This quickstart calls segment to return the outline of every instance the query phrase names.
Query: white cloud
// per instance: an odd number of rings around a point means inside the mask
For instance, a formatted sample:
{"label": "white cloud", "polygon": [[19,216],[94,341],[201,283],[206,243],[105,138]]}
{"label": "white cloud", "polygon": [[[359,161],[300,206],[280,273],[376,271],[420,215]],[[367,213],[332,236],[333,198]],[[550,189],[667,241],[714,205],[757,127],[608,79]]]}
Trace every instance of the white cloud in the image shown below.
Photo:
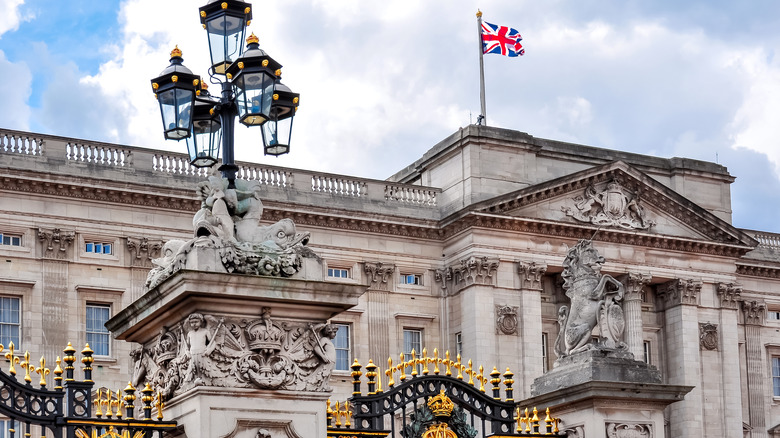
{"label": "white cloud", "polygon": [[24,4],[24,0],[0,0],[0,20],[0,38],[5,32],[16,30],[21,22],[31,18],[29,17],[23,17],[20,10],[20,6]]}
{"label": "white cloud", "polygon": [[2,106],[0,104],[0,127],[21,130],[28,130],[30,117],[31,112],[27,102],[32,90],[30,71],[26,64],[10,62],[6,57],[3,51],[0,50],[0,94],[3,98]]}

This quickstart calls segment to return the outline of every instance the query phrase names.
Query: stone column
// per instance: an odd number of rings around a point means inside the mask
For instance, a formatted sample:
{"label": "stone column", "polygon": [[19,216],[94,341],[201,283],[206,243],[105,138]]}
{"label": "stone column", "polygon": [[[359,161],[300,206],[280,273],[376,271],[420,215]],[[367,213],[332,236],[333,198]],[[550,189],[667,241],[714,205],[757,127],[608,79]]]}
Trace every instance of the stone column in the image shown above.
{"label": "stone column", "polygon": [[625,291],[623,307],[626,325],[625,340],[635,360],[643,361],[644,350],[643,339],[642,303],[644,294],[643,287],[648,284],[651,279],[651,275],[642,273],[629,272],[618,279],[625,285]]}
{"label": "stone column", "polygon": [[390,356],[389,345],[390,332],[389,327],[389,292],[396,266],[392,263],[374,262],[364,262],[364,270],[368,288],[367,299],[369,342],[369,358],[373,360],[375,364],[384,364]]}
{"label": "stone column", "polygon": [[127,256],[126,265],[131,266],[131,285],[129,301],[125,302],[132,302],[141,297],[145,291],[145,284],[148,273],[153,266],[152,260],[161,256],[161,252],[163,245],[163,241],[158,239],[150,239],[146,237],[126,237]]}
{"label": "stone column", "polygon": [[760,336],[760,331],[765,321],[766,307],[763,302],[753,301],[743,301],[742,308],[744,317],[746,346],[749,422],[752,429],[751,438],[767,437],[764,400],[765,396],[764,381],[765,374],[762,359],[762,346]]}
{"label": "stone column", "polygon": [[42,302],[41,327],[43,343],[41,353],[47,357],[54,357],[61,354],[62,345],[67,344],[71,337],[77,334],[79,330],[78,326],[73,323],[74,317],[70,314],[68,304],[70,291],[68,290],[69,264],[73,259],[75,232],[56,229],[46,229],[38,228],[39,249],[41,256],[41,281]]}
{"label": "stone column", "polygon": [[[717,288],[717,294],[720,300],[721,311],[720,330],[717,330],[721,340],[717,346],[722,366],[720,372],[723,380],[721,413],[724,422],[723,429],[723,436],[742,436],[742,410],[741,406],[742,394],[740,378],[740,363],[738,341],[738,318],[739,300],[743,287],[733,284],[718,283]],[[702,340],[702,349],[708,348],[703,339]]]}
{"label": "stone column", "polygon": [[698,305],[702,282],[690,279],[676,279],[660,285],[656,291],[665,305],[665,328],[667,368],[667,383],[674,385],[683,385],[696,387],[681,401],[669,406],[670,436],[677,438],[704,438],[703,403],[700,372],[701,368],[698,316]]}
{"label": "stone column", "polygon": [[[541,347],[542,321],[541,316],[541,297],[542,287],[541,280],[547,269],[547,264],[530,261],[520,261],[517,266],[520,282],[520,289],[522,308],[520,325],[521,345],[522,381],[517,382],[522,389],[522,394],[516,394],[515,399],[524,398],[530,396],[530,388],[535,378],[543,374]],[[521,376],[517,375],[516,379]]]}

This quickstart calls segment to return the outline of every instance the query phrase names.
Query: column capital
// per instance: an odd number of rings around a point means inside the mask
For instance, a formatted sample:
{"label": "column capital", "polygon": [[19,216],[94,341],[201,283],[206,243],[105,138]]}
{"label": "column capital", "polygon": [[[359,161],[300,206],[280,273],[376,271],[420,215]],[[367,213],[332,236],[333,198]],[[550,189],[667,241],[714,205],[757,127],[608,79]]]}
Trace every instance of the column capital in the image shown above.
{"label": "column capital", "polygon": [[388,280],[391,279],[395,271],[396,267],[393,263],[377,262],[364,262],[364,271],[366,275],[368,289],[382,290],[386,291],[389,290],[389,284]]}
{"label": "column capital", "polygon": [[126,237],[126,245],[127,249],[130,254],[130,266],[135,267],[139,267],[152,268],[152,259],[160,257],[161,252],[163,245],[163,241],[159,239],[150,239],[146,237],[131,237]]}
{"label": "column capital", "polygon": [[520,280],[520,290],[542,290],[541,280],[542,276],[546,273],[547,267],[546,263],[531,261],[519,261],[517,264],[517,270]]}
{"label": "column capital", "polygon": [[629,272],[618,277],[618,279],[625,287],[625,300],[636,300],[640,301],[644,300],[644,296],[645,294],[643,288],[649,283],[653,276],[649,273]]}
{"label": "column capital", "polygon": [[75,231],[66,231],[59,228],[48,229],[38,228],[37,233],[38,239],[41,243],[42,255],[45,258],[65,259],[70,257],[69,252],[72,243],[75,239]]}
{"label": "column capital", "polygon": [[663,300],[667,308],[682,304],[683,305],[698,305],[699,295],[703,284],[701,281],[692,279],[675,279],[662,284],[658,286],[657,293]]}
{"label": "column capital", "polygon": [[434,271],[434,280],[441,284],[442,293],[445,295],[457,293],[464,288],[474,284],[491,285],[495,284],[495,274],[498,268],[500,261],[496,258],[490,258],[486,256],[470,256],[442,269],[438,269]]}
{"label": "column capital", "polygon": [[766,314],[766,307],[765,303],[753,300],[754,301],[743,301],[741,306],[744,317],[745,324],[750,325],[764,325]]}
{"label": "column capital", "polygon": [[721,308],[737,310],[742,291],[742,286],[734,283],[717,283],[717,294],[720,298]]}

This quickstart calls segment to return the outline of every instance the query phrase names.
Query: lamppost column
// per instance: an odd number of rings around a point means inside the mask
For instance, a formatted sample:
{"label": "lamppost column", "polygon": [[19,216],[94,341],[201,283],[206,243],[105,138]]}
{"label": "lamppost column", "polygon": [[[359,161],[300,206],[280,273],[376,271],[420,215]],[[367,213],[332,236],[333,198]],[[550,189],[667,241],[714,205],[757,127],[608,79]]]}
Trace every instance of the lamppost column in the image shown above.
{"label": "lamppost column", "polygon": [[232,85],[228,82],[223,82],[220,103],[221,108],[220,113],[220,117],[223,133],[222,137],[223,141],[222,147],[223,151],[222,159],[223,163],[219,169],[228,181],[228,189],[235,189],[235,181],[238,168],[235,163],[234,154],[234,141],[235,121],[237,114],[236,108],[232,98]]}

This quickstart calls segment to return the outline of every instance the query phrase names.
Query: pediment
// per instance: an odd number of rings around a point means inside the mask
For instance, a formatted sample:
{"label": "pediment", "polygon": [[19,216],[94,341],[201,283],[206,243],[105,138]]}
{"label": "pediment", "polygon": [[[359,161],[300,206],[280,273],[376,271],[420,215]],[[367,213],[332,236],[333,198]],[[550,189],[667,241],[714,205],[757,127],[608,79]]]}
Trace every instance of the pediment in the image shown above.
{"label": "pediment", "polygon": [[753,247],[758,243],[749,236],[688,199],[635,168],[621,161],[615,161],[484,201],[474,206],[477,212],[566,224],[613,231],[651,235],[664,237]]}

